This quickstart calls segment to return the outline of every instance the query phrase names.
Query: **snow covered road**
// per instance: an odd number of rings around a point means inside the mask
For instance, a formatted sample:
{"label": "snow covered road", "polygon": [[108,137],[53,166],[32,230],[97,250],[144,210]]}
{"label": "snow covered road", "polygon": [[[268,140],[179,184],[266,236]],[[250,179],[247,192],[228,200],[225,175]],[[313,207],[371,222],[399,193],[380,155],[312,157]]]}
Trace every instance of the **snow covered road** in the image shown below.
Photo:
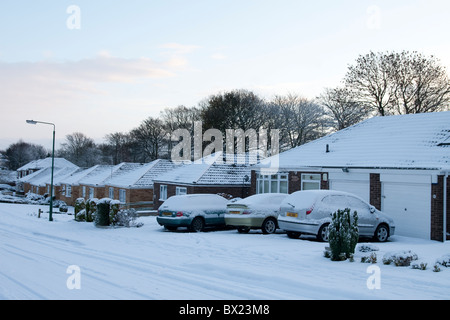
{"label": "snow covered road", "polygon": [[[11,204],[0,204],[0,299],[234,299],[422,299],[450,299],[450,268],[437,273],[431,271],[436,259],[450,252],[450,244],[394,236],[390,242],[376,245],[381,249],[377,252],[381,286],[380,290],[370,290],[367,286],[369,264],[359,263],[358,252],[354,262],[333,262],[323,257],[324,244],[308,239],[292,240],[282,233],[267,236],[256,232],[240,234],[233,230],[215,231],[201,233],[175,232],[166,231],[156,223],[155,217],[142,217],[143,228],[97,228],[91,223],[75,222],[72,215],[54,215],[54,222],[49,222],[45,216],[38,219],[36,215],[39,206]],[[396,250],[411,250],[417,253],[420,259],[428,262],[428,270],[423,271],[383,265],[381,261],[384,253]],[[77,277],[79,288],[71,289],[67,282]],[[79,273],[73,272],[75,265]]]}

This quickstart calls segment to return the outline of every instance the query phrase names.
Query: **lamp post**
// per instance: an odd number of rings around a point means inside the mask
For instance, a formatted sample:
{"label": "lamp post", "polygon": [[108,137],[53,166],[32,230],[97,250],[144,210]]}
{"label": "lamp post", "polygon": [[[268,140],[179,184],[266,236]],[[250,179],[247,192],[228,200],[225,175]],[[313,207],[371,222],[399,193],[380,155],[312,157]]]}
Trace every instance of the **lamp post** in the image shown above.
{"label": "lamp post", "polygon": [[53,216],[52,218],[53,210],[53,185],[54,165],[54,160],[55,140],[55,124],[47,122],[38,121],[30,120],[26,120],[26,123],[35,125],[39,123],[42,124],[52,125],[53,127],[53,138],[52,157],[51,177],[50,194],[50,206],[49,217],[49,221],[53,221]]}

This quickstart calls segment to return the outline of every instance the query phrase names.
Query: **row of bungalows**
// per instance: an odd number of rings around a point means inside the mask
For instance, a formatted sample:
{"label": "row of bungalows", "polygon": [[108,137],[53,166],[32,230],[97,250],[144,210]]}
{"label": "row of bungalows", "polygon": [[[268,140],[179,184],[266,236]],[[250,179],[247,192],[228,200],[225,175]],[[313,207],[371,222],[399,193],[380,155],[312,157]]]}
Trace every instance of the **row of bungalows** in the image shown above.
{"label": "row of bungalows", "polygon": [[[123,206],[128,208],[149,209],[153,209],[153,179],[169,170],[171,170],[177,165],[167,160],[159,159],[147,164],[133,163],[121,163],[117,165],[96,165],[87,169],[75,168],[71,167],[67,168],[59,168],[54,170],[53,192],[55,199],[64,201],[69,205],[74,205],[77,198],[89,199],[94,198],[109,198],[119,200]],[[51,168],[44,168],[18,180],[24,193],[32,192],[41,195],[50,194],[50,186]]]}
{"label": "row of bungalows", "polygon": [[[43,159],[34,160],[28,163],[17,169],[17,178],[20,179],[26,176],[34,173],[43,169],[50,168],[52,167],[52,157],[48,157]],[[54,158],[54,168],[56,169],[67,168],[71,168],[78,169],[78,166],[63,158]]]}
{"label": "row of bungalows", "polygon": [[250,195],[251,185],[251,167],[256,164],[259,157],[251,153],[228,155],[221,152],[217,152],[197,160],[189,163],[167,172],[154,179],[155,205],[157,209],[167,199],[174,195],[195,194],[219,194],[227,198],[244,198]]}

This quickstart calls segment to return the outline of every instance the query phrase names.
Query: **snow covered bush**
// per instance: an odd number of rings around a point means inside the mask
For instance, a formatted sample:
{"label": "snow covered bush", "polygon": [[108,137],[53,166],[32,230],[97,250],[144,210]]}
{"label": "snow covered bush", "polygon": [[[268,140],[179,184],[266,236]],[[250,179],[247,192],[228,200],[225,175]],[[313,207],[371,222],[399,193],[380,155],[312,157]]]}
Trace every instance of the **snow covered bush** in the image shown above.
{"label": "snow covered bush", "polygon": [[332,220],[328,228],[329,236],[329,242],[331,254],[331,259],[334,261],[344,260],[353,256],[359,237],[357,225],[358,219],[356,210],[351,217],[349,208],[346,209],[337,211],[333,213]]}
{"label": "snow covered bush", "polygon": [[86,222],[92,222],[94,221],[95,213],[97,209],[97,203],[98,199],[96,198],[91,198],[86,201],[86,206],[85,210],[86,210],[85,218]]}
{"label": "snow covered bush", "polygon": [[428,264],[422,261],[423,262],[416,261],[411,263],[411,268],[413,269],[422,270],[426,270]]}
{"label": "snow covered bush", "polygon": [[110,205],[111,199],[107,198],[102,198],[104,199],[99,200],[96,205],[95,224],[97,226],[109,226],[110,224]]}
{"label": "snow covered bush", "polygon": [[389,252],[384,255],[383,260],[383,264],[388,265],[392,263],[396,266],[410,266],[412,261],[414,261],[418,260],[418,255],[410,250],[409,251],[405,251]]}
{"label": "snow covered bush", "polygon": [[365,244],[360,244],[358,247],[358,251],[360,252],[364,252],[364,253],[368,252],[379,251],[379,248],[376,246],[372,244],[368,243],[363,243]]}
{"label": "snow covered bush", "polygon": [[78,220],[77,215],[83,210],[85,210],[86,206],[85,199],[83,198],[78,198],[75,200],[74,213],[74,219],[77,220]]}
{"label": "snow covered bush", "polygon": [[377,263],[377,256],[375,252],[372,252],[370,255],[366,256],[362,256],[361,258],[361,262],[364,263],[370,263],[374,264]]}
{"label": "snow covered bush", "polygon": [[116,226],[133,227],[140,227],[144,224],[142,223],[136,223],[137,213],[135,209],[125,209],[117,212],[114,217],[112,224]]}
{"label": "snow covered bush", "polygon": [[447,268],[450,267],[450,254],[447,254],[436,260],[436,264],[438,264],[442,266]]}

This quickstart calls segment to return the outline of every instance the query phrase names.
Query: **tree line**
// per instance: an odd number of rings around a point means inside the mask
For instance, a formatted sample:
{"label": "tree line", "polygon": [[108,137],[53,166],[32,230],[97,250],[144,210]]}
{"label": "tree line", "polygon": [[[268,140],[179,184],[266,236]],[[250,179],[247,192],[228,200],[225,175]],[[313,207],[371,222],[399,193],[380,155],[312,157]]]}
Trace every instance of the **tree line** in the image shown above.
{"label": "tree line", "polygon": [[[203,131],[213,128],[225,133],[226,129],[258,130],[262,128],[268,130],[279,129],[279,146],[282,151],[299,146],[337,130],[344,129],[370,117],[443,111],[450,110],[450,83],[446,69],[436,57],[414,52],[404,51],[399,53],[393,52],[373,52],[359,56],[353,65],[349,65],[347,72],[339,87],[325,89],[319,97],[308,99],[298,94],[276,95],[267,101],[250,90],[240,89],[222,92],[209,96],[192,107],[180,106],[165,109],[156,117],[149,117],[141,122],[139,126],[127,132],[118,132],[107,134],[103,143],[96,144],[94,140],[79,132],[67,135],[65,141],[56,154],[82,167],[87,167],[97,164],[117,164],[121,162],[139,162],[144,163],[160,158],[170,158],[170,153],[176,141],[172,141],[172,132],[179,128],[188,129],[193,134],[195,121],[201,121]],[[20,141],[11,145],[2,153],[9,161],[9,167],[13,170],[30,161],[47,156],[48,152],[40,146]]]}

